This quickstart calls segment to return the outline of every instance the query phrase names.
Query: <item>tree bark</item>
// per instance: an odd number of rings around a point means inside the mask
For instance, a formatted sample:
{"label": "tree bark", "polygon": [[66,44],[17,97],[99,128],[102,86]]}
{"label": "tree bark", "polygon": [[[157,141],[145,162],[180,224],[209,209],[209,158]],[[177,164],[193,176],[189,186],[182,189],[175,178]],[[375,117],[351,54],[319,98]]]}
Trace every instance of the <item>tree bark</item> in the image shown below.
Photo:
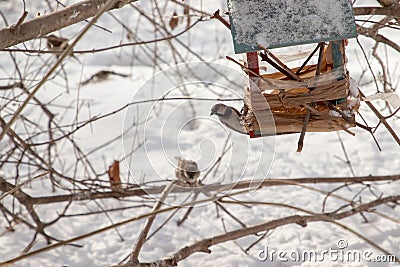
{"label": "tree bark", "polygon": [[[235,183],[222,185],[220,184],[212,184],[206,185],[200,189],[207,192],[220,191],[226,189],[230,189],[234,190],[250,188],[252,184],[256,184],[261,187],[290,185],[303,184],[337,183],[358,183],[384,181],[396,181],[400,180],[400,175],[390,175],[388,176],[375,176],[353,177],[338,177],[310,178],[288,179],[283,179],[279,178],[275,179],[268,179],[252,181],[246,180]],[[71,194],[51,196],[30,197],[31,204],[40,205],[63,202],[76,201],[81,201],[97,199],[116,198],[125,198],[135,196],[143,196],[162,193],[166,186],[151,187],[147,188],[138,186],[130,189],[125,189],[118,191],[93,192],[88,190],[84,190],[80,192]],[[0,191],[6,192],[11,189],[9,187],[8,189],[6,180],[0,176]],[[171,191],[174,193],[179,193],[191,191],[192,188],[176,187]]]}

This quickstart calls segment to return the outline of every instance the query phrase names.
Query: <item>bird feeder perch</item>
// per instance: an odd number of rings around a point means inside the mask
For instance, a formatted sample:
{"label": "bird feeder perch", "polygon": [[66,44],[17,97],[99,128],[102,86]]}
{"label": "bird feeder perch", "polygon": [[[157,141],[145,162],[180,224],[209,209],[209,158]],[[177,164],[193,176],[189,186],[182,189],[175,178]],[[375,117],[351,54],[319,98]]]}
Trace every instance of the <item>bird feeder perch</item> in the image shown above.
{"label": "bird feeder perch", "polygon": [[[247,71],[249,78],[249,82],[244,88],[245,103],[242,121],[251,137],[260,137],[264,135],[312,132],[324,132],[342,130],[355,126],[355,114],[358,108],[358,97],[350,87],[350,80],[346,67],[345,47],[348,39],[357,36],[355,20],[351,2],[347,0],[298,0],[294,1],[278,0],[228,0],[229,15],[235,53],[246,53]],[[308,44],[316,43],[316,48],[300,67],[290,68],[272,53],[269,49]],[[274,73],[260,74],[259,59],[266,61],[278,71]],[[317,64],[307,64],[318,50],[319,55]]]}

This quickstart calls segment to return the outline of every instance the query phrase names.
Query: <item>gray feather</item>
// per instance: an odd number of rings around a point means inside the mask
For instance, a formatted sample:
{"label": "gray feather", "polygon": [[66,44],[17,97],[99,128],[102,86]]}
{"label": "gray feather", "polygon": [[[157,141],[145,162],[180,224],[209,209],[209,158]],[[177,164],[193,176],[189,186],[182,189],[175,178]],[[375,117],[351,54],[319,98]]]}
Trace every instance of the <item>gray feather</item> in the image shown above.
{"label": "gray feather", "polygon": [[217,115],[222,124],[234,131],[243,134],[247,134],[247,131],[241,121],[241,116],[240,112],[236,109],[232,107],[224,105],[225,104],[217,104],[212,107],[210,116],[211,115]]}

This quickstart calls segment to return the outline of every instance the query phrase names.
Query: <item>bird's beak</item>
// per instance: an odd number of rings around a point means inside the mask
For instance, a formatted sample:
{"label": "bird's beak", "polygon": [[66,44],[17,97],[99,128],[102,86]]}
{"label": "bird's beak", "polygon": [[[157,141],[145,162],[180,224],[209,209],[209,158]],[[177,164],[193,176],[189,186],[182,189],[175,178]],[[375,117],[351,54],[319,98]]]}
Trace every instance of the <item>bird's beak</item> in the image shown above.
{"label": "bird's beak", "polygon": [[215,113],[212,111],[211,110],[210,116],[214,115]]}

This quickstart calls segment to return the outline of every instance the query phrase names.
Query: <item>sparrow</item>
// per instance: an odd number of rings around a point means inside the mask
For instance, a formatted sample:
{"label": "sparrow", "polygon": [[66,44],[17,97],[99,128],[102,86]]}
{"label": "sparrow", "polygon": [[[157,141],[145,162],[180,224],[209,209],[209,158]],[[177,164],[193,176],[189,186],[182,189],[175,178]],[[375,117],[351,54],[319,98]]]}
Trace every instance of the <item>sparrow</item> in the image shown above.
{"label": "sparrow", "polygon": [[235,131],[242,134],[248,134],[246,129],[242,123],[241,120],[241,113],[236,109],[232,107],[219,103],[220,104],[215,104],[211,109],[210,117],[212,115],[217,115],[222,124],[234,131]]}
{"label": "sparrow", "polygon": [[68,47],[69,44],[68,43],[69,40],[65,38],[59,37],[52,34],[47,36],[46,35],[47,41],[47,46],[48,50],[53,52],[57,52],[56,54],[57,56]]}
{"label": "sparrow", "polygon": [[[47,46],[48,50],[53,52],[56,57],[59,58],[60,54],[65,50],[67,49],[69,45],[68,42],[69,40],[65,38],[59,37],[52,34],[44,37],[47,39]],[[71,51],[70,50],[69,55],[80,63],[82,63],[74,54],[73,56],[73,51]]]}
{"label": "sparrow", "polygon": [[188,184],[193,185],[197,183],[197,180],[200,175],[200,171],[199,170],[196,162],[191,160],[186,160],[179,157],[175,157],[178,162],[177,168],[175,170],[175,175],[177,179],[183,182]]}
{"label": "sparrow", "polygon": [[108,79],[110,75],[114,75],[124,77],[129,77],[129,75],[124,74],[115,72],[113,71],[101,70],[93,75],[88,79],[82,82],[81,81],[81,85],[85,85],[90,83],[93,82],[99,82],[104,81]]}

